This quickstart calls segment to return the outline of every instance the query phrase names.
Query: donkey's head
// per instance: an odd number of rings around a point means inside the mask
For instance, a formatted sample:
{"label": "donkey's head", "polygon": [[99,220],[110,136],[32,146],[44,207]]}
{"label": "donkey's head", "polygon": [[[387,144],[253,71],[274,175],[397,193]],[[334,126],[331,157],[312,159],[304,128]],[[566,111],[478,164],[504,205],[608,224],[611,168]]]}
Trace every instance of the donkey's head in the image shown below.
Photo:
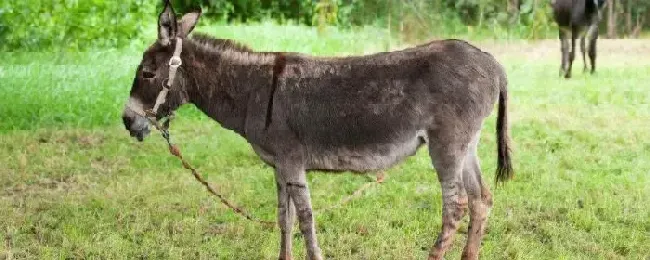
{"label": "donkey's head", "polygon": [[158,25],[158,39],[144,53],[141,63],[137,68],[136,73],[130,93],[130,97],[123,113],[123,121],[126,129],[130,131],[131,136],[135,137],[141,142],[149,132],[149,123],[145,116],[145,111],[150,111],[158,118],[168,115],[186,101],[186,95],[182,84],[183,78],[182,71],[179,67],[182,63],[182,42],[193,29],[200,17],[201,11],[186,14],[178,21],[169,0],[165,0],[165,6],[159,16]]}

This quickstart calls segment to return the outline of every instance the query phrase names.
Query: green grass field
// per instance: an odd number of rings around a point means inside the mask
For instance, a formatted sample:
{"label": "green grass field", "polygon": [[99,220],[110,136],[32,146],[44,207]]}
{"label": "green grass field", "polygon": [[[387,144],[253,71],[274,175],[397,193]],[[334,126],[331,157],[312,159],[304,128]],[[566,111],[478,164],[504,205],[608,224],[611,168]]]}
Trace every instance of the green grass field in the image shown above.
{"label": "green grass field", "polygon": [[[174,158],[168,155],[162,138],[154,135],[141,144],[130,138],[122,126],[120,116],[142,49],[85,53],[0,53],[0,194],[0,259],[276,259],[279,246],[279,230],[247,221],[213,199]],[[551,40],[538,42],[478,42],[480,46],[494,54],[507,68],[511,91],[510,120],[514,145],[515,179],[501,187],[492,187],[495,201],[482,247],[482,259],[650,259],[650,114],[650,45],[647,40],[601,41],[597,76],[582,74],[582,61],[575,62],[573,80],[559,79],[559,43]],[[389,171],[385,183],[375,185],[345,206],[316,215],[319,238],[324,255],[330,259],[424,259],[441,225],[441,194],[435,173],[431,168],[426,149]],[[258,159],[245,140],[208,119],[191,107],[184,107],[172,127],[173,138],[182,148],[185,155],[220,191],[253,214],[269,221],[276,218],[276,196],[272,170]],[[314,30],[303,27],[277,27],[266,25],[254,27],[222,27],[200,28],[210,34],[239,39],[257,49],[310,52],[319,55],[358,54],[397,48],[384,32],[370,28],[353,32],[329,32],[325,41],[319,40]],[[375,177],[370,175],[312,173],[308,177],[315,209],[328,207]],[[480,147],[484,178],[493,184],[496,155],[493,114],[485,125]],[[466,218],[447,259],[458,259],[465,241]],[[304,258],[303,240],[296,227],[294,258]]]}

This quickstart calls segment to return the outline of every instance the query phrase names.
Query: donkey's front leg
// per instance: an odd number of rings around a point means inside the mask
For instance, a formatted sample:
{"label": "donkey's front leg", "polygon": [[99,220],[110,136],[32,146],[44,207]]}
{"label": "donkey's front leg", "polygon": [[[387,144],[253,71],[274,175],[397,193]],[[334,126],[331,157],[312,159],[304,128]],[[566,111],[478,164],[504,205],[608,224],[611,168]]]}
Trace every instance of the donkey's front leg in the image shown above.
{"label": "donkey's front leg", "polygon": [[276,174],[276,179],[278,202],[278,222],[281,233],[281,237],[279,259],[284,260],[288,260],[292,259],[292,231],[295,214],[295,208],[290,198],[285,180]]}
{"label": "donkey's front leg", "polygon": [[307,258],[313,260],[322,260],[321,252],[317,241],[315,229],[315,220],[314,222],[309,190],[307,185],[305,169],[291,164],[290,166],[281,166],[277,168],[278,174],[284,180],[288,193],[296,208],[299,222],[299,227],[304,237],[307,253]]}

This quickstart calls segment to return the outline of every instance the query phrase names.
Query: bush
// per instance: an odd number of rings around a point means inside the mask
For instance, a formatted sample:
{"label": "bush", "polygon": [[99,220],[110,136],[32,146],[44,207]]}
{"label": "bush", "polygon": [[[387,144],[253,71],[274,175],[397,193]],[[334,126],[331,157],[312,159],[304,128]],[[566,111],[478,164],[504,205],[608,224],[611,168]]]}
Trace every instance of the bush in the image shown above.
{"label": "bush", "polygon": [[314,11],[314,6],[320,0],[293,0],[289,1],[267,0],[172,0],[173,6],[177,12],[182,13],[190,11],[198,7],[202,8],[204,12],[204,17],[213,20],[224,20],[231,23],[244,23],[257,22],[267,19],[272,19],[283,23],[289,20],[295,21],[301,24],[311,25],[312,15]]}
{"label": "bush", "polygon": [[49,50],[53,49],[76,50],[85,50],[93,48],[121,47],[130,44],[131,40],[140,36],[144,25],[148,25],[155,21],[155,9],[156,1],[141,0],[108,1],[98,0],[23,0],[19,1],[1,1],[0,6],[0,49],[9,51],[18,49],[29,50]]}

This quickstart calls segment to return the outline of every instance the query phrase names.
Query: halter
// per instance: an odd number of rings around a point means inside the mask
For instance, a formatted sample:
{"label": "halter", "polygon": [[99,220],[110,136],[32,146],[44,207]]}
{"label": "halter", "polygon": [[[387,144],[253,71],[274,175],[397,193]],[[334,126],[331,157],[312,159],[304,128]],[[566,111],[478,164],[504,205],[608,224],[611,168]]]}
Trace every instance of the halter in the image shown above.
{"label": "halter", "polygon": [[182,49],[182,38],[176,38],[176,43],[175,50],[173,54],[169,61],[169,76],[166,82],[164,80],[162,85],[163,89],[159,93],[156,99],[155,104],[153,108],[150,112],[148,116],[157,116],[157,112],[160,106],[166,102],[166,98],[168,93],[172,87],[176,74],[178,67],[182,66],[182,61],[180,56]]}
{"label": "halter", "polygon": [[182,65],[182,61],[180,57],[182,50],[182,38],[176,38],[176,43],[175,50],[172,56],[169,61],[169,77],[165,80],[163,80],[162,89],[158,94],[156,98],[155,104],[151,110],[144,110],[140,107],[134,106],[129,103],[127,106],[130,110],[143,117],[156,121],[157,113],[161,105],[165,103],[167,95],[172,87],[176,74],[178,68]]}

